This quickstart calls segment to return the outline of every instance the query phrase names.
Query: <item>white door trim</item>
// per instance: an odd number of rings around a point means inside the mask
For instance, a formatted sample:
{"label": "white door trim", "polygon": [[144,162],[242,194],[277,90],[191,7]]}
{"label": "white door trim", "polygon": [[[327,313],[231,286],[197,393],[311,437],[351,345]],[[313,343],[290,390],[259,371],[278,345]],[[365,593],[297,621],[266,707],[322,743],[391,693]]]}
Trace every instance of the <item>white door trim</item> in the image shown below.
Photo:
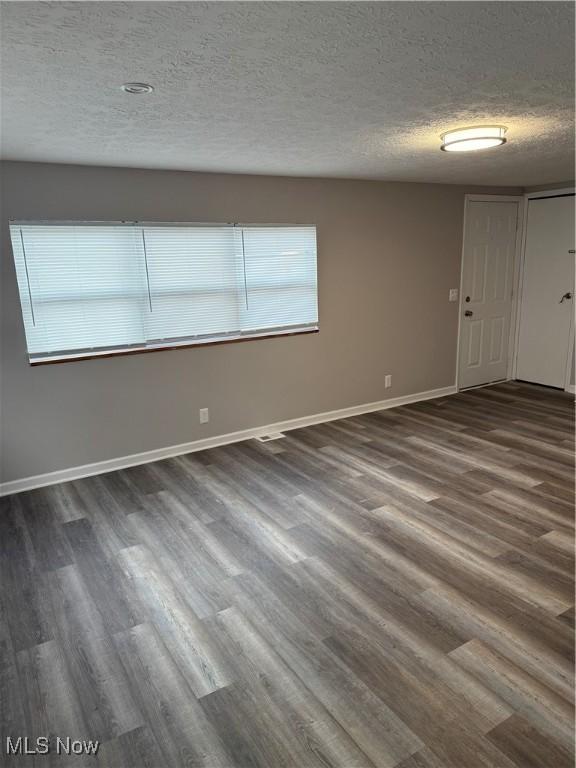
{"label": "white door trim", "polygon": [[521,251],[522,239],[524,231],[524,214],[526,203],[523,195],[500,195],[466,194],[465,198],[460,273],[458,331],[457,344],[456,367],[455,377],[457,389],[460,390],[459,374],[460,366],[462,318],[464,309],[462,288],[463,284],[464,258],[464,252],[466,240],[466,225],[469,202],[518,202],[518,217],[516,243],[514,255],[512,307],[511,308],[510,331],[508,355],[508,378],[512,378],[515,361],[515,340],[517,321],[519,274],[519,255]]}
{"label": "white door trim", "polygon": [[[527,193],[523,194],[522,213],[522,227],[521,244],[518,254],[518,274],[516,283],[515,294],[517,298],[514,314],[514,331],[512,345],[512,365],[509,378],[515,379],[517,374],[518,345],[520,330],[520,313],[522,297],[525,266],[525,259],[527,228],[527,221],[528,203],[530,199],[537,199],[567,195],[574,195],[576,190],[573,186],[568,188],[553,189]],[[565,370],[564,390],[570,392],[574,392],[574,385],[570,384],[571,372],[571,359],[569,354]],[[573,320],[570,334],[569,347],[573,350],[575,339],[575,324]]]}

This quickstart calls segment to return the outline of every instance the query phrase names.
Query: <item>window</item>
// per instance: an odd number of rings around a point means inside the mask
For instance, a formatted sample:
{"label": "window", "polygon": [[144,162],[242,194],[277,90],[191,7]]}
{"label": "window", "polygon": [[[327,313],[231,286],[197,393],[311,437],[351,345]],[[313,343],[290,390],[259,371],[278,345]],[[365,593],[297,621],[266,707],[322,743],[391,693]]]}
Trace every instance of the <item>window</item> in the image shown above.
{"label": "window", "polygon": [[318,330],[315,227],[101,223],[12,223],[10,229],[30,361],[33,363],[246,338]]}

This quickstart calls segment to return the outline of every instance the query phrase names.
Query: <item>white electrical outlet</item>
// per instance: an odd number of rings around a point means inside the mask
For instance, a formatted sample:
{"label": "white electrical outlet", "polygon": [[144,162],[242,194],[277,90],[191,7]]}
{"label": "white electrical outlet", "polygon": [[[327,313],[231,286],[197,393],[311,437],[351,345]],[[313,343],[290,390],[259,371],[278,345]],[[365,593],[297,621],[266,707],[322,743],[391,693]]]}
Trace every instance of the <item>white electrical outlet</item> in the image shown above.
{"label": "white electrical outlet", "polygon": [[201,424],[203,424],[209,422],[209,409],[207,408],[201,408],[199,411],[199,420]]}
{"label": "white electrical outlet", "polygon": [[449,290],[449,301],[452,302],[456,302],[458,299],[458,290],[457,288],[453,288]]}
{"label": "white electrical outlet", "polygon": [[390,388],[392,385],[392,376],[390,375],[385,375],[385,388]]}

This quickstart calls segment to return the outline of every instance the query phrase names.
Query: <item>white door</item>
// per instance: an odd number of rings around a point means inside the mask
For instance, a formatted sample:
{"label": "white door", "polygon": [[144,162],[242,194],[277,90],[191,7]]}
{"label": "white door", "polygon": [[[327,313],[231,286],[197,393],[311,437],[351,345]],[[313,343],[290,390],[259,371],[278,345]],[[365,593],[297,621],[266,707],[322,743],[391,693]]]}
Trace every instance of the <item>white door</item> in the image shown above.
{"label": "white door", "polygon": [[512,300],[513,279],[519,203],[503,201],[467,201],[466,212],[460,309],[459,372],[458,388],[463,388],[485,384],[507,378]]}
{"label": "white door", "polygon": [[571,359],[570,348],[571,329],[574,313],[574,272],[575,268],[574,195],[529,200],[521,301],[516,378],[522,380],[554,387],[564,388]]}

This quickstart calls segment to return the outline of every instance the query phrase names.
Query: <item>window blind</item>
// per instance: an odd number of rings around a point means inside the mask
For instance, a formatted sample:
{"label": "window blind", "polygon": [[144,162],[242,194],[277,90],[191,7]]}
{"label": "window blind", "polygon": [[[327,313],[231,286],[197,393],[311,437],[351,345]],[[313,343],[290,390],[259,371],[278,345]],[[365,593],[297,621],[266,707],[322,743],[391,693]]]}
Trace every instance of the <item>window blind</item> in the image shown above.
{"label": "window blind", "polygon": [[310,330],[318,327],[315,227],[231,225],[151,225],[119,223],[12,223],[10,229],[29,356],[32,362],[229,339]]}

